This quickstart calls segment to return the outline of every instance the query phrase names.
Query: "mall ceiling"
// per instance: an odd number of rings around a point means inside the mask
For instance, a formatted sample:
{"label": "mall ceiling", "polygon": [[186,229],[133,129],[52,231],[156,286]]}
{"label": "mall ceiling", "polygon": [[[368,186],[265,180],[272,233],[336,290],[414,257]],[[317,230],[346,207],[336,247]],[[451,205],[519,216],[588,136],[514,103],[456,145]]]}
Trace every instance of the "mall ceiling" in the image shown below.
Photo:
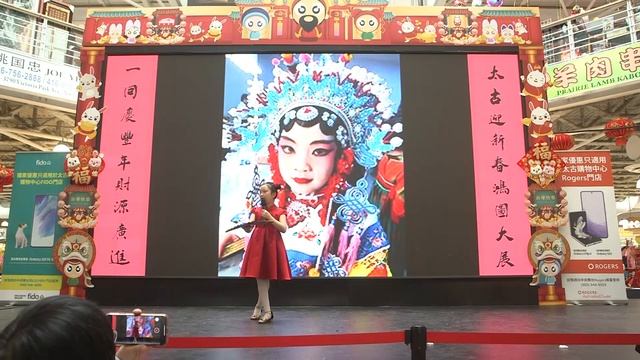
{"label": "mall ceiling", "polygon": [[[0,163],[12,168],[14,165],[16,152],[25,151],[51,151],[54,146],[63,141],[71,146],[72,136],[71,131],[75,122],[72,114],[48,109],[33,105],[16,102],[0,98]],[[0,193],[0,205],[7,207],[10,200],[11,186],[6,186]]]}

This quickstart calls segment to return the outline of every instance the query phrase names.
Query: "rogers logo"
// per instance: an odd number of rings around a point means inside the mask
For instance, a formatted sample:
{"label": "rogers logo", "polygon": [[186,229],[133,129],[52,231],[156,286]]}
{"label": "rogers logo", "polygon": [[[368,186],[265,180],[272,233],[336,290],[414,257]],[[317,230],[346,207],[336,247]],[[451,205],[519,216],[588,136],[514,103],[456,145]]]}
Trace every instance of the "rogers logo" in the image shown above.
{"label": "rogers logo", "polygon": [[615,263],[605,264],[599,264],[589,263],[588,265],[588,269],[591,270],[619,270],[621,269],[619,264]]}

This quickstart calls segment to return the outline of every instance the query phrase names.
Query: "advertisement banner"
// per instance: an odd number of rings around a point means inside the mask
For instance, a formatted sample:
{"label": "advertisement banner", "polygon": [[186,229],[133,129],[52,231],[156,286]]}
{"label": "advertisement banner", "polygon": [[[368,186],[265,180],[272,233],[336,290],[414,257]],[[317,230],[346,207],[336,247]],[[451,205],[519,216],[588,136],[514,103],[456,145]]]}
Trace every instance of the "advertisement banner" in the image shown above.
{"label": "advertisement banner", "polygon": [[78,68],[63,64],[50,62],[38,59],[0,45],[0,86],[23,91],[36,95],[57,98],[69,103],[75,103],[77,98],[77,93],[76,88],[79,81]]}
{"label": "advertisement banner", "polygon": [[640,53],[640,43],[633,43],[628,45],[586,56],[573,60],[554,64],[548,67],[548,72],[553,79],[553,86],[547,89],[547,94],[550,101],[560,98],[579,95],[592,91],[602,90],[640,79],[640,65],[637,60]]}
{"label": "advertisement banner", "polygon": [[562,235],[568,240],[571,250],[570,260],[562,275],[562,281],[568,302],[580,303],[597,302],[607,303],[627,301],[624,277],[624,269],[621,256],[613,181],[611,157],[609,151],[564,151],[558,153],[566,164],[563,174],[558,178],[558,183],[567,193],[569,220],[568,224],[558,228]]}
{"label": "advertisement banner", "polygon": [[10,216],[4,260],[3,276],[0,285],[0,301],[34,301],[47,296],[58,295],[60,287],[60,276],[53,262],[52,247],[56,239],[65,232],[58,224],[57,210],[58,194],[70,183],[63,169],[66,153],[42,152],[18,152],[16,157]]}
{"label": "advertisement banner", "polygon": [[527,190],[526,174],[516,165],[525,147],[521,120],[523,116],[519,92],[519,64],[517,55],[468,54],[469,89],[471,97],[471,107],[476,204],[478,242],[479,272],[480,276],[527,275],[532,271],[526,253],[521,251],[528,241],[531,234],[529,223],[525,212],[515,211],[521,203]]}

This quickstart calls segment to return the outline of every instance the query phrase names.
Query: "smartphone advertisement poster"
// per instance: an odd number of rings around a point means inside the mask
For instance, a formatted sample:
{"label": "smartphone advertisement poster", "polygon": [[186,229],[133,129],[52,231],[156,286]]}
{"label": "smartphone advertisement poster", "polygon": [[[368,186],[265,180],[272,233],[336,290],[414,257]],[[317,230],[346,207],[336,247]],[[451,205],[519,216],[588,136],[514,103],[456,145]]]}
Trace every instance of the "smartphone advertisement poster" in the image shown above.
{"label": "smartphone advertisement poster", "polygon": [[23,302],[36,301],[47,296],[58,295],[61,284],[60,275],[53,262],[52,247],[56,239],[64,234],[64,230],[58,225],[57,208],[58,196],[70,182],[64,171],[65,153],[43,152],[18,152],[16,158],[12,197],[2,280],[0,284],[0,301]]}
{"label": "smartphone advertisement poster", "polygon": [[558,153],[566,165],[564,171],[557,180],[559,185],[567,192],[569,222],[558,230],[569,242],[571,254],[569,263],[562,273],[562,283],[565,290],[567,302],[580,303],[626,303],[627,300],[617,218],[610,151],[564,151]]}

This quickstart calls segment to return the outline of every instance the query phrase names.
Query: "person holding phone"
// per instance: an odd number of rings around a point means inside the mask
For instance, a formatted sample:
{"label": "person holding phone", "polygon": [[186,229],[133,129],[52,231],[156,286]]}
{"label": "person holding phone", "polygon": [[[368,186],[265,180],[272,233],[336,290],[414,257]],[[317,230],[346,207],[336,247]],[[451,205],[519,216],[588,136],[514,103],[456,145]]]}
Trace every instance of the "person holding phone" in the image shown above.
{"label": "person holding phone", "polygon": [[116,354],[114,343],[114,334],[108,319],[99,307],[90,301],[78,298],[66,296],[56,296],[43,299],[28,306],[0,333],[0,360],[36,360],[59,359],[96,360],[142,360],[148,348],[144,345],[126,346],[121,347]]}
{"label": "person holding phone", "polygon": [[250,221],[262,221],[256,224],[246,247],[241,269],[240,276],[247,278],[255,278],[257,282],[258,294],[258,300],[250,319],[257,320],[261,324],[269,322],[274,318],[269,299],[269,290],[270,280],[291,280],[291,273],[285,247],[281,234],[287,231],[286,211],[276,206],[275,201],[279,187],[271,182],[266,182],[260,186],[261,207],[251,209]]}

